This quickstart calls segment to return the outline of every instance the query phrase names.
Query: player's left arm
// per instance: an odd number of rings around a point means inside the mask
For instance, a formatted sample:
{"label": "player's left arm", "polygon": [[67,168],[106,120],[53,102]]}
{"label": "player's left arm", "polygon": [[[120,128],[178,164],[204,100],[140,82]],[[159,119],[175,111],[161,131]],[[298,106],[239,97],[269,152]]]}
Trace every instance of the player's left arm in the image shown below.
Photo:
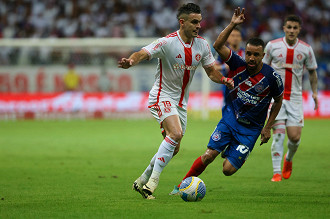
{"label": "player's left arm", "polygon": [[209,78],[213,81],[217,83],[219,83],[223,84],[229,88],[230,89],[234,88],[234,81],[230,78],[226,78],[228,77],[223,76],[223,74],[216,70],[215,66],[213,64],[212,66],[205,68],[204,69]]}
{"label": "player's left arm", "polygon": [[309,78],[312,91],[312,97],[314,101],[315,105],[314,110],[317,110],[318,106],[318,99],[317,92],[318,82],[317,71],[314,69],[310,70],[308,70],[309,74]]}
{"label": "player's left arm", "polygon": [[260,145],[264,144],[262,143],[267,143],[271,136],[271,128],[279,112],[282,105],[283,94],[277,97],[273,97],[274,101],[270,112],[269,117],[266,124],[262,130],[261,133],[261,141]]}

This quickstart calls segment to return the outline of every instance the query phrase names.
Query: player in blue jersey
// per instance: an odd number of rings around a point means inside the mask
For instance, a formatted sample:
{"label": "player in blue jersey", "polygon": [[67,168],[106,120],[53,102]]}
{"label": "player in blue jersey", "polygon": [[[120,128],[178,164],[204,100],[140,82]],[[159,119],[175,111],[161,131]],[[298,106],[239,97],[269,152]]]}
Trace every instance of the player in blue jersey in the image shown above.
{"label": "player in blue jersey", "polygon": [[[222,31],[213,45],[215,49],[221,57],[229,66],[228,78],[231,78],[234,82],[234,88],[230,90],[227,89],[225,95],[227,95],[225,104],[222,110],[222,118],[216,127],[210,138],[206,151],[203,155],[196,159],[192,166],[184,178],[191,176],[199,176],[212,161],[222,152],[225,159],[223,163],[223,174],[229,176],[235,173],[244,163],[252,151],[257,139],[261,134],[261,144],[267,143],[271,136],[271,127],[281,107],[282,102],[283,84],[280,76],[269,65],[263,64],[264,49],[265,45],[261,39],[257,38],[249,39],[246,44],[245,56],[245,60],[230,50],[225,44],[226,41],[233,29],[244,21],[244,9],[237,8],[229,25]],[[268,119],[267,123],[265,124],[268,109],[272,99],[274,100]],[[174,190],[169,194],[177,194],[179,186],[175,186]]]}

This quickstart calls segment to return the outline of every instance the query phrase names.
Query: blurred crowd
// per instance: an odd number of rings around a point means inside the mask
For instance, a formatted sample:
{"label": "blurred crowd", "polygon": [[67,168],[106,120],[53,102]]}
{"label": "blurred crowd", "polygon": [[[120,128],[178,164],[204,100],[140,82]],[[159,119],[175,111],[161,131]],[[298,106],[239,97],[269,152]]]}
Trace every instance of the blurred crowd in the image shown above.
{"label": "blurred crowd", "polygon": [[219,33],[228,23],[235,7],[240,6],[246,8],[246,21],[242,27],[242,33],[244,41],[252,36],[259,36],[266,42],[284,35],[282,29],[284,17],[289,14],[296,14],[302,17],[303,27],[299,38],[310,44],[313,48],[318,62],[328,63],[330,59],[330,0],[324,0],[206,0],[109,0],[0,0],[0,38],[79,38],[94,37],[98,38],[117,37],[159,37],[164,36],[178,29],[178,23],[176,17],[178,7],[184,3],[193,2],[201,6],[203,18],[200,35],[214,42]]}
{"label": "blurred crowd", "polygon": [[[170,0],[93,0],[0,0],[0,38],[42,38],[55,37],[59,38],[108,37],[157,37],[166,35],[178,29],[178,23],[175,16],[177,9],[180,5],[190,1]],[[244,39],[257,35],[266,41],[282,36],[282,30],[283,18],[288,14],[294,13],[300,15],[303,21],[303,27],[300,38],[312,45],[318,57],[330,57],[330,1],[326,0],[209,0],[190,0],[201,6],[203,15],[202,30],[200,34],[213,41],[219,32],[228,22],[232,15],[235,6],[246,7],[246,22],[243,29],[243,35]]]}

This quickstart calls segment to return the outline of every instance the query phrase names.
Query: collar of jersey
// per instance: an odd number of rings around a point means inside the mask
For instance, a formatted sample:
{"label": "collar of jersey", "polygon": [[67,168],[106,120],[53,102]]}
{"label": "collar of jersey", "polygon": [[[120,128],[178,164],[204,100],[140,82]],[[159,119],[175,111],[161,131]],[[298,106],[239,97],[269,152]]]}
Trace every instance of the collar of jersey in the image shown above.
{"label": "collar of jersey", "polygon": [[289,45],[286,41],[285,37],[281,38],[283,39],[283,41],[287,48],[293,49],[294,48],[298,45],[299,41],[298,37],[297,39],[296,37],[296,43],[292,46]]}
{"label": "collar of jersey", "polygon": [[179,33],[179,30],[177,30],[177,34],[178,38],[182,44],[183,46],[188,48],[192,47],[193,41],[194,43],[194,37],[192,40],[190,44],[186,44],[182,39]]}

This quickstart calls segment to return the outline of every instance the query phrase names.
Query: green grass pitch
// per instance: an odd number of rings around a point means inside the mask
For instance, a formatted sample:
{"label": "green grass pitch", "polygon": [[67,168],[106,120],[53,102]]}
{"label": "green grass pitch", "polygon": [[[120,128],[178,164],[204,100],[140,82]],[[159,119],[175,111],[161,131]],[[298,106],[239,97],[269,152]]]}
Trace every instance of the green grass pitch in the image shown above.
{"label": "green grass pitch", "polygon": [[270,142],[262,146],[258,143],[242,168],[234,176],[227,177],[222,174],[222,160],[219,156],[200,177],[205,182],[207,189],[206,196],[201,202],[189,203],[183,202],[179,196],[168,196],[174,185],[178,183],[189,169],[194,160],[205,151],[209,137],[217,124],[217,120],[202,121],[195,119],[189,119],[186,134],[182,141],[180,153],[172,160],[162,173],[159,186],[155,192],[156,200],[145,200],[131,189],[132,183],[141,174],[156,151],[162,139],[157,122],[153,120],[117,120],[31,121],[0,122],[0,218],[330,218],[330,120],[306,120],[300,147],[294,159],[292,175],[290,179],[275,183],[270,181],[272,174],[272,168],[270,150]]}

